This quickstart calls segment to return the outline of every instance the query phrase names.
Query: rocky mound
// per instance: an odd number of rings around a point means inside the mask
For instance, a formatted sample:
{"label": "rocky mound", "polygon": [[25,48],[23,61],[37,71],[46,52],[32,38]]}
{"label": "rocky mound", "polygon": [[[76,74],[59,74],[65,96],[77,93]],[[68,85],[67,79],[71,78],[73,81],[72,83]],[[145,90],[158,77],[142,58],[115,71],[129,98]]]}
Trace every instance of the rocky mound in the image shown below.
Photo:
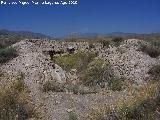
{"label": "rocky mound", "polygon": [[145,79],[146,79],[149,77],[148,72],[149,70],[152,66],[160,63],[159,59],[155,58],[152,58],[148,55],[139,50],[141,46],[141,45],[145,45],[150,44],[144,41],[135,39],[128,39],[130,40],[125,40],[125,41],[121,43],[121,45],[117,47],[113,46],[111,46],[103,51],[102,52],[101,56],[105,59],[107,63],[111,65],[116,75],[117,75],[120,77],[124,77],[128,79],[132,80],[139,84],[143,83]]}
{"label": "rocky mound", "polygon": [[[76,113],[80,119],[85,119],[86,114],[85,113],[90,111],[90,110],[93,106],[93,105],[99,101],[104,102],[105,99],[108,104],[110,103],[108,102],[113,100],[109,97],[105,95],[101,96],[102,95],[86,95],[85,97],[82,95],[75,95],[68,93],[55,93],[51,92],[43,93],[42,88],[43,84],[47,81],[54,81],[55,83],[59,83],[64,84],[66,81],[66,74],[64,70],[59,66],[53,63],[50,59],[45,56],[40,48],[33,43],[27,40],[25,40],[20,42],[13,45],[15,47],[16,47],[19,54],[19,56],[15,58],[1,67],[1,70],[8,75],[9,79],[12,80],[17,77],[18,73],[23,73],[24,75],[24,81],[30,90],[30,94],[32,99],[33,99],[35,105],[44,120],[63,120],[67,118],[68,118],[68,114],[72,111]],[[115,92],[116,99],[120,99],[121,95],[116,94]]]}
{"label": "rocky mound", "polygon": [[16,47],[19,54],[19,56],[15,58],[1,67],[1,71],[2,71],[7,74],[10,79],[15,79],[19,73],[25,74],[23,75],[25,76],[24,80],[26,84],[29,88],[31,91],[31,96],[35,102],[36,103],[40,103],[36,101],[41,101],[41,96],[42,90],[41,92],[40,87],[47,81],[52,81],[60,83],[64,83],[66,82],[65,71],[59,66],[53,63],[50,59],[45,56],[39,48],[32,43],[26,40],[15,44],[12,46]]}
{"label": "rocky mound", "polygon": [[[123,98],[127,99],[132,96],[127,95],[126,91],[116,92],[112,92],[112,94],[107,93],[97,94],[79,95],[75,95],[72,93],[63,92],[59,93],[50,91],[46,93],[42,91],[43,84],[48,81],[52,81],[55,83],[65,84],[67,76],[66,72],[59,66],[52,62],[48,57],[44,55],[42,51],[43,51],[42,46],[38,45],[33,42],[29,40],[24,40],[12,46],[16,47],[19,54],[20,55],[2,66],[0,70],[8,75],[11,80],[16,77],[19,73],[24,73],[24,80],[26,84],[29,88],[31,92],[30,94],[33,100],[36,107],[41,113],[42,119],[47,120],[61,120],[68,119],[68,115],[71,111],[75,112],[80,120],[86,120],[85,117],[94,106],[102,105],[104,104],[108,106],[112,104],[115,101]],[[159,63],[159,58],[152,58],[148,55],[139,50],[142,44],[149,44],[140,40],[131,39],[123,42],[118,47],[112,46],[106,49],[97,48],[99,52],[99,56],[105,59],[106,63],[111,65],[116,75],[120,77],[125,77],[125,78],[134,80],[136,83],[141,84],[149,77],[148,70],[154,65]],[[78,79],[71,75],[72,79]],[[87,51],[88,49],[86,46],[85,48]]]}

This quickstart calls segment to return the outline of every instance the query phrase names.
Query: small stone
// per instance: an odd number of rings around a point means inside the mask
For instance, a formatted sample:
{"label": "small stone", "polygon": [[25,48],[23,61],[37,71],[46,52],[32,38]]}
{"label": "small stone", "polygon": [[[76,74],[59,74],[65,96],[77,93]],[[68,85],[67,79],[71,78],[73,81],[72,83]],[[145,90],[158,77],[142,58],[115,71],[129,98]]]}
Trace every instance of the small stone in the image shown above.
{"label": "small stone", "polygon": [[74,111],[72,109],[68,109],[66,110],[68,113]]}

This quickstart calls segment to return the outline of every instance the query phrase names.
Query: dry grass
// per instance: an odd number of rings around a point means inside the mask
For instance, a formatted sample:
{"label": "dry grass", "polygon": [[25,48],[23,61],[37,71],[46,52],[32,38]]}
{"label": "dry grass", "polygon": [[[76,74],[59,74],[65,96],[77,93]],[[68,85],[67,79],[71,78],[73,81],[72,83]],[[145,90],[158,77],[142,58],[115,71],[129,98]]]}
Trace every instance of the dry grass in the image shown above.
{"label": "dry grass", "polygon": [[160,84],[159,82],[155,82],[153,83],[148,83],[136,88],[134,87],[132,87],[128,88],[128,95],[129,97],[127,99],[122,97],[122,99],[118,100],[115,102],[114,102],[109,106],[104,104],[99,106],[94,106],[91,111],[91,113],[87,116],[87,120],[102,120],[107,117],[108,118],[111,116],[112,119],[129,120],[135,119],[137,120],[141,119],[142,120],[148,118],[150,119],[155,117],[152,113],[154,112],[158,105],[160,105],[159,101],[160,89]]}
{"label": "dry grass", "polygon": [[50,92],[48,91],[57,92],[64,92],[64,85],[62,85],[53,81],[47,81],[43,84],[43,87],[42,91],[45,92]]}
{"label": "dry grass", "polygon": [[86,66],[98,55],[95,53],[87,52],[83,52],[79,51],[79,52],[69,55],[59,56],[54,57],[54,59],[55,63],[56,63],[61,66],[64,70],[69,71],[72,69],[78,69],[76,70],[81,71],[86,68]]}
{"label": "dry grass", "polygon": [[155,58],[159,56],[160,55],[160,51],[159,46],[152,45],[148,46],[150,45],[142,45],[140,49],[140,51],[141,51],[149,55],[150,57]]}
{"label": "dry grass", "polygon": [[16,48],[10,47],[6,47],[8,48],[0,48],[0,64],[1,64],[5,63],[14,58],[18,56],[17,53]]}
{"label": "dry grass", "polygon": [[34,108],[34,106],[30,97],[29,96],[29,92],[27,87],[24,83],[23,79],[22,78],[18,78],[18,80],[14,82],[12,82],[4,86],[0,86],[0,119],[7,120],[18,119],[22,120],[30,118],[38,118],[38,114],[36,112]]}
{"label": "dry grass", "polygon": [[148,74],[149,73],[154,79],[155,80],[159,81],[160,79],[160,65],[155,65],[149,70]]}

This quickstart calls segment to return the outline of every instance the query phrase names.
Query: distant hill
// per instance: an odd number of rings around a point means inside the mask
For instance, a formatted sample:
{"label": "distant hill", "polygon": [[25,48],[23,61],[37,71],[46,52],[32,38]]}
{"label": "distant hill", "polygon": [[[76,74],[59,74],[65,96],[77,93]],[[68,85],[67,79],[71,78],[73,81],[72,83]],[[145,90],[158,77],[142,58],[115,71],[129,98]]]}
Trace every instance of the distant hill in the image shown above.
{"label": "distant hill", "polygon": [[77,37],[82,38],[94,37],[101,36],[114,36],[112,37],[116,36],[114,37],[119,36],[126,36],[135,35],[139,35],[141,34],[132,33],[118,32],[114,32],[110,33],[103,34],[99,33],[83,33],[77,34]]}
{"label": "distant hill", "polygon": [[136,35],[141,35],[136,33],[131,33],[119,32],[113,32],[111,33],[106,34],[104,35],[111,36],[123,36]]}
{"label": "distant hill", "polygon": [[81,33],[83,34],[78,34],[78,37],[95,37],[103,34],[97,33]]}
{"label": "distant hill", "polygon": [[50,39],[51,37],[40,33],[36,33],[28,31],[11,31],[9,30],[4,29],[0,30],[0,35],[7,35],[14,36],[18,36],[26,38],[37,38],[38,39],[43,38],[41,39],[46,38]]}
{"label": "distant hill", "polygon": [[51,39],[51,37],[40,33],[36,33],[27,31],[12,31],[4,29],[1,29],[0,32],[0,48],[6,47],[15,43],[23,39]]}

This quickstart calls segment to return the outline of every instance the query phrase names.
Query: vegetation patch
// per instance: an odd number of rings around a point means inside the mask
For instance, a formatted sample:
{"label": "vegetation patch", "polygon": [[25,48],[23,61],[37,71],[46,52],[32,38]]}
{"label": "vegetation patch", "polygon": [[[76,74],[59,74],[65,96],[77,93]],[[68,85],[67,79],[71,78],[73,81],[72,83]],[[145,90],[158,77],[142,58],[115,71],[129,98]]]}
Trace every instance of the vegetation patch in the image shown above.
{"label": "vegetation patch", "polygon": [[[91,53],[85,53],[79,52],[74,54],[63,56],[56,56],[55,60],[57,64],[61,66],[64,69],[68,71],[71,69],[77,69],[79,75],[80,81],[78,86],[74,85],[69,85],[69,84],[65,86],[68,91],[72,91],[75,94],[84,94],[95,93],[96,91],[92,89],[93,90],[82,89],[84,88],[79,86],[85,86],[90,88],[99,87],[103,88],[106,87],[110,87],[108,88],[114,91],[118,91],[122,90],[123,82],[123,80],[115,76],[109,65],[108,65],[100,58],[94,58],[98,55]],[[50,83],[46,83],[44,86],[44,91],[50,91],[48,90],[55,91],[63,91],[59,88],[56,87],[59,87]],[[108,82],[108,86],[106,86],[107,84]]]}
{"label": "vegetation patch", "polygon": [[128,91],[132,96],[133,97],[128,97],[128,99],[124,98],[122,98],[110,104],[111,106],[106,105],[98,106],[93,107],[93,110],[92,110],[90,115],[86,117],[90,120],[104,120],[108,119],[121,120],[152,120],[159,119],[159,113],[158,114],[157,111],[159,112],[160,105],[160,91],[159,83],[157,82],[153,83],[149,83],[145,85],[141,86],[137,88],[129,88]]}
{"label": "vegetation patch", "polygon": [[150,93],[140,97],[140,96],[134,100],[128,101],[122,105],[118,111],[119,113],[118,115],[120,119],[135,120],[153,120],[158,118],[157,113],[156,113],[160,106],[160,93],[158,92],[158,88],[157,91],[154,93],[152,93],[153,91]]}
{"label": "vegetation patch", "polygon": [[98,58],[96,59],[90,63],[84,71],[80,74],[80,78],[83,84],[87,86],[94,87],[92,86],[97,86],[97,85],[101,87],[101,88],[106,87],[105,84],[108,83],[108,85],[109,89],[110,89],[114,91],[118,91],[122,90],[123,83],[123,79],[121,79],[117,77],[113,74],[113,72],[110,67],[110,66],[105,63],[103,59]]}
{"label": "vegetation patch", "polygon": [[100,42],[103,46],[104,47],[109,47],[109,45],[119,46],[120,44],[124,39],[120,37],[115,37],[111,39],[102,39],[97,42]]}
{"label": "vegetation patch", "polygon": [[153,40],[148,42],[152,43],[150,44],[157,47],[160,47],[160,41],[158,40]]}
{"label": "vegetation patch", "polygon": [[81,81],[82,81],[84,85],[91,86],[96,86],[98,84],[100,85],[101,83],[106,81],[106,78],[104,78],[108,76],[104,73],[106,73],[107,66],[108,67],[104,62],[102,59],[96,58],[98,59],[96,59],[89,64],[88,64],[86,69],[82,72],[80,76],[81,76]]}
{"label": "vegetation patch", "polygon": [[155,80],[160,80],[160,65],[156,65],[154,66],[150,69],[148,73],[152,75],[153,76]]}
{"label": "vegetation patch", "polygon": [[116,37],[111,39],[113,40],[111,41],[118,43],[119,43],[123,41],[123,38],[121,37]]}
{"label": "vegetation patch", "polygon": [[36,117],[37,114],[34,109],[34,105],[33,105],[31,100],[29,96],[29,92],[27,87],[24,83],[22,76],[21,77],[17,79],[17,81],[12,83],[8,85],[2,86],[0,86],[0,119],[3,120],[24,120],[30,118]]}
{"label": "vegetation patch", "polygon": [[43,86],[43,92],[47,92],[49,91],[56,92],[64,92],[64,86],[53,81],[48,81],[44,83]]}
{"label": "vegetation patch", "polygon": [[123,86],[123,82],[125,80],[123,78],[119,78],[115,76],[112,76],[114,77],[110,77],[112,78],[108,80],[108,85],[111,90],[116,91],[121,91]]}
{"label": "vegetation patch", "polygon": [[123,41],[125,40],[121,37],[116,37],[112,38],[112,44],[117,47],[118,46],[120,45],[122,41]]}
{"label": "vegetation patch", "polygon": [[42,89],[43,92],[50,92],[48,91],[56,92],[67,92],[65,91],[69,92],[73,92],[72,93],[77,95],[79,94],[83,95],[87,94],[96,93],[96,92],[95,90],[88,87],[81,85],[77,85],[79,84],[75,85],[71,84],[68,83],[64,85],[51,81],[48,81],[44,83]]}
{"label": "vegetation patch", "polygon": [[84,70],[89,63],[97,56],[97,53],[86,52],[82,52],[80,51],[78,52],[73,54],[61,56],[55,56],[54,59],[55,63],[56,63],[61,66],[64,70],[69,71],[72,69],[77,69],[78,72]]}
{"label": "vegetation patch", "polygon": [[77,94],[78,95],[79,94],[84,95],[89,94],[96,93],[96,90],[82,85],[66,85],[65,88],[68,92],[73,92],[73,94]]}
{"label": "vegetation patch", "polygon": [[17,53],[15,48],[11,47],[6,47],[8,48],[4,48],[0,49],[0,62],[1,64],[4,63],[8,62],[10,59],[17,57]]}
{"label": "vegetation patch", "polygon": [[74,112],[69,112],[69,120],[78,120],[78,117],[76,113]]}
{"label": "vegetation patch", "polygon": [[113,41],[109,40],[106,40],[104,39],[99,41],[103,46],[104,47],[108,47],[111,43]]}
{"label": "vegetation patch", "polygon": [[1,35],[1,32],[0,34],[0,49],[3,48],[5,48],[12,45],[12,44],[16,44],[14,43],[18,42],[23,39],[22,37],[14,35]]}
{"label": "vegetation patch", "polygon": [[158,46],[152,45],[142,45],[140,49],[141,51],[149,55],[150,57],[155,58],[159,56],[160,54],[160,48]]}
{"label": "vegetation patch", "polygon": [[93,43],[89,43],[89,49],[91,49],[95,48],[95,45]]}

